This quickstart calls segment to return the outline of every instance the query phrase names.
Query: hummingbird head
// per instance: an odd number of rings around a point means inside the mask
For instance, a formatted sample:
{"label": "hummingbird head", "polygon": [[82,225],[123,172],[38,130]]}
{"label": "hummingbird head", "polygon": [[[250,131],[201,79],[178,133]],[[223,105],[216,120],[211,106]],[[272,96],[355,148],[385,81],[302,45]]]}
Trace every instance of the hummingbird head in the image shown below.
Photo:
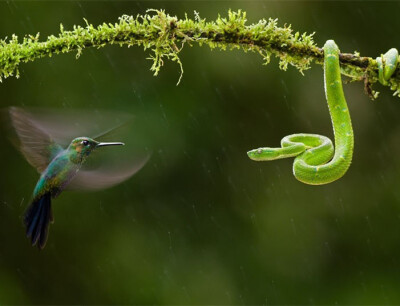
{"label": "hummingbird head", "polygon": [[72,154],[72,158],[76,160],[77,161],[83,162],[83,161],[91,152],[97,148],[105,146],[120,145],[124,145],[124,143],[120,142],[99,142],[91,138],[87,137],[79,137],[74,139],[73,139],[71,143],[68,148],[68,149]]}

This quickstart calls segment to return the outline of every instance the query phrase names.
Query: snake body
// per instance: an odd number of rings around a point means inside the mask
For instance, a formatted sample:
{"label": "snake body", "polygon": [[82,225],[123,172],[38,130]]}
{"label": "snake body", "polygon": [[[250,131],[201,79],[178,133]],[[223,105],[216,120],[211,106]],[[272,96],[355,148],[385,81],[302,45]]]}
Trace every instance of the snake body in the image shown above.
{"label": "snake body", "polygon": [[250,159],[257,161],[266,161],[290,157],[296,157],[293,166],[293,172],[295,177],[300,181],[307,184],[316,185],[328,184],[342,177],[348,169],[351,163],[353,153],[354,141],[353,131],[349,112],[342,87],[341,75],[339,61],[339,49],[333,40],[328,40],[324,46],[324,81],[326,97],[333,126],[335,144],[336,150],[330,139],[322,135],[310,134],[295,134],[287,136],[282,139],[280,148],[273,148],[265,147],[252,150],[247,153]]}

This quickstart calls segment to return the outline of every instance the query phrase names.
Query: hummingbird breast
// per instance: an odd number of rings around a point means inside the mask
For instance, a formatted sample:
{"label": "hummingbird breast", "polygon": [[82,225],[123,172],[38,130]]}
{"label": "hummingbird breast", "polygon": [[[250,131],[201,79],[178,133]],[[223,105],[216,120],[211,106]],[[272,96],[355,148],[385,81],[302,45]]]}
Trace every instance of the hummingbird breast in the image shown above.
{"label": "hummingbird breast", "polygon": [[42,174],[35,188],[33,196],[36,198],[40,197],[46,193],[50,192],[53,198],[60,194],[79,171],[80,165],[72,162],[67,154],[59,154],[53,159],[45,170]]}

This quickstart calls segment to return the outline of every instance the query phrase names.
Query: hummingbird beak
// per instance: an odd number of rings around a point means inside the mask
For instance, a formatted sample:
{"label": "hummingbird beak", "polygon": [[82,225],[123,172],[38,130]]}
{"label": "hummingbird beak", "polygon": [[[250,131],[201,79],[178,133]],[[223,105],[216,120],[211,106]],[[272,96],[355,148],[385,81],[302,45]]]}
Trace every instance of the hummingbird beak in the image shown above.
{"label": "hummingbird beak", "polygon": [[125,145],[124,143],[120,142],[101,142],[97,144],[96,149],[97,147],[110,146],[121,145]]}

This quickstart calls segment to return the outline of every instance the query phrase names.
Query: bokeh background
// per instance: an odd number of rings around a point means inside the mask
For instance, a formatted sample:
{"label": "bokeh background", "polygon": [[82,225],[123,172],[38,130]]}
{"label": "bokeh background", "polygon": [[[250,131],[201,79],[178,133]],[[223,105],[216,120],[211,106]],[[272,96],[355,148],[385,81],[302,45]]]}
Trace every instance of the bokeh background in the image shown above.
{"label": "bokeh background", "polygon": [[[345,89],[354,126],[355,150],[352,166],[344,178],[325,186],[308,186],[297,181],[292,174],[292,159],[257,164],[247,158],[246,151],[260,146],[277,145],[283,136],[298,132],[318,133],[334,137],[323,92],[323,70],[315,64],[303,76],[291,66],[286,72],[279,70],[276,58],[266,67],[258,55],[235,50],[230,52],[212,51],[207,47],[186,47],[181,55],[185,73],[178,87],[179,67],[167,61],[158,77],[152,76],[148,52],[136,47],[130,49],[113,46],[97,50],[86,50],[77,61],[74,54],[60,55],[21,65],[21,79],[8,78],[0,86],[1,107],[15,106],[121,111],[135,116],[134,126],[126,141],[152,150],[151,159],[139,173],[121,185],[97,192],[66,192],[54,201],[55,222],[51,227],[47,247],[41,252],[31,246],[25,237],[21,216],[30,199],[38,174],[3,136],[0,151],[0,304],[373,304],[400,304],[400,161],[400,103],[386,88],[376,86],[382,92],[378,100],[372,101],[364,94],[362,83],[346,84]],[[95,25],[104,22],[114,22],[123,14],[143,14],[149,8],[162,8],[171,14],[183,18],[186,11],[192,17],[194,9],[209,20],[226,14],[229,8],[246,10],[249,22],[255,22],[262,18],[279,18],[279,24],[290,23],[296,31],[316,32],[315,39],[320,47],[328,39],[334,39],[344,52],[360,51],[362,55],[377,56],[392,47],[400,47],[398,37],[399,20],[394,17],[400,8],[400,2],[238,1],[161,1],[157,2],[115,1],[88,2],[2,1],[0,5],[0,37],[40,33],[42,38],[58,33],[61,22],[67,30],[75,24],[84,25],[83,17]]]}

